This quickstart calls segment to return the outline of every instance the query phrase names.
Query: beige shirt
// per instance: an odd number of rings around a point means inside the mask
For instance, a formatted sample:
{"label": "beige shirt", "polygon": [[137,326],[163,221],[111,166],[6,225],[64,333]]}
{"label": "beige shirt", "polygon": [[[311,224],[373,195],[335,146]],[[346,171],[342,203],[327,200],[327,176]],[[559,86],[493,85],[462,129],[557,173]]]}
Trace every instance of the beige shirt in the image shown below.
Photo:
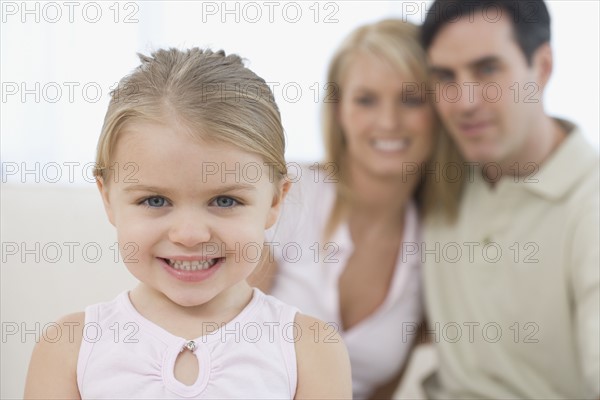
{"label": "beige shirt", "polygon": [[493,188],[481,178],[481,169],[474,168],[467,180],[457,221],[451,226],[434,217],[426,222],[422,252],[429,329],[440,358],[440,369],[425,381],[425,390],[430,398],[530,398],[541,399],[564,398],[600,398],[600,274],[599,155],[574,127],[559,147],[542,166],[529,177],[503,177]]}

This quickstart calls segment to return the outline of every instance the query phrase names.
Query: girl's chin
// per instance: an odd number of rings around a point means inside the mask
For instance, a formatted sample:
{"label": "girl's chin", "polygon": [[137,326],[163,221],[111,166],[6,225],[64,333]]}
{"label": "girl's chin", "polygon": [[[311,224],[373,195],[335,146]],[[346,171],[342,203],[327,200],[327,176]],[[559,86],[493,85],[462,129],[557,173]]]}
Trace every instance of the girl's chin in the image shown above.
{"label": "girl's chin", "polygon": [[196,289],[196,293],[188,296],[181,296],[181,294],[176,295],[172,296],[167,296],[172,303],[177,306],[185,308],[190,308],[203,306],[210,302],[212,298],[208,296],[199,296]]}

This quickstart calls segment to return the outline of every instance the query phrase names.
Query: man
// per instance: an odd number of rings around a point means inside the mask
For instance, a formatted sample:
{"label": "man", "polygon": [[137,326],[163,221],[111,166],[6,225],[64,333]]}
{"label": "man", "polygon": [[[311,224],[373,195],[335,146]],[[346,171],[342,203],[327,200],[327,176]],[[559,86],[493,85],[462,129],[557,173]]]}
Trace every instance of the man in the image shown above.
{"label": "man", "polygon": [[465,175],[458,216],[454,221],[434,217],[426,222],[423,253],[429,332],[439,354],[440,367],[424,384],[430,398],[536,398],[600,398],[599,193],[599,156],[573,124],[549,116],[544,112],[542,94],[552,72],[553,61],[550,43],[550,17],[543,1],[471,1],[437,0],[432,6],[423,25],[422,36],[435,86],[436,108],[448,132],[464,158]]}

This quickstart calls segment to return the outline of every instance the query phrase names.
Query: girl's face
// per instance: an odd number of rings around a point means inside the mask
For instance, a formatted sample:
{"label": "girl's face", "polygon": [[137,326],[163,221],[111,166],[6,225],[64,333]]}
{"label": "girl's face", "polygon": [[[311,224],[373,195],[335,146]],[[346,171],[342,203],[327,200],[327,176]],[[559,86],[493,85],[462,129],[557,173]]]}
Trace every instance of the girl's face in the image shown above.
{"label": "girl's face", "polygon": [[431,106],[421,98],[422,83],[411,80],[401,74],[388,63],[375,57],[358,53],[352,61],[341,84],[342,93],[338,111],[338,116],[347,144],[347,154],[352,165],[374,176],[400,176],[404,173],[410,172],[415,173],[422,163],[428,159],[432,150],[434,137],[434,115]]}
{"label": "girl's face", "polygon": [[121,254],[128,269],[153,294],[165,296],[179,306],[196,306],[208,304],[222,304],[235,293],[236,288],[246,287],[245,279],[258,263],[264,243],[264,231],[275,222],[285,188],[277,192],[273,177],[261,157],[227,144],[200,141],[185,133],[185,129],[173,121],[163,124],[148,122],[134,122],[125,127],[120,134],[110,168],[111,173],[106,182],[98,183],[110,222],[116,227]]}

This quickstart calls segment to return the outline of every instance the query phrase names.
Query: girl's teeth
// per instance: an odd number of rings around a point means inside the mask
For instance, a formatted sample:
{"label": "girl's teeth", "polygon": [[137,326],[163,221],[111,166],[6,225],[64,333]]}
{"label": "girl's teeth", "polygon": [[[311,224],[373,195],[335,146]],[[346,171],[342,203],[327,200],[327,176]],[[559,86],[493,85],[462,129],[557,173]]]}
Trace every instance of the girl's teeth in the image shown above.
{"label": "girl's teeth", "polygon": [[215,265],[218,259],[214,258],[206,261],[189,261],[167,260],[170,266],[177,270],[192,271],[205,270]]}

